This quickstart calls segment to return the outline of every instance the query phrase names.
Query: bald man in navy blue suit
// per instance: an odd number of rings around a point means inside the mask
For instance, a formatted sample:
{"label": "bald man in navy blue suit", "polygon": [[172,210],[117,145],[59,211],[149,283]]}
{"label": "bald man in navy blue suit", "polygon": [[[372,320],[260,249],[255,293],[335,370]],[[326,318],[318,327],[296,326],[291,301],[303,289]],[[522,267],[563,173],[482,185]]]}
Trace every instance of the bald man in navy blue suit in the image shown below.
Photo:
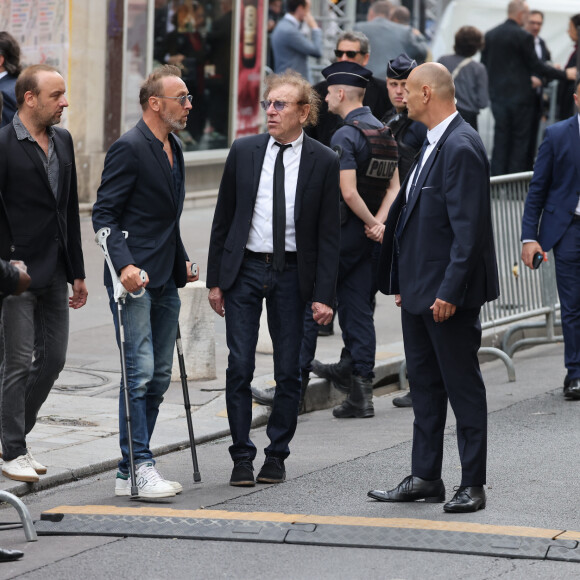
{"label": "bald man in navy blue suit", "polygon": [[451,74],[440,64],[428,63],[414,69],[407,79],[405,103],[411,119],[424,123],[428,130],[421,156],[412,168],[390,210],[386,225],[379,268],[379,287],[385,294],[395,294],[397,303],[401,308],[406,359],[415,415],[411,475],[390,491],[373,490],[368,495],[380,501],[399,502],[422,500],[435,503],[445,501],[445,488],[441,478],[444,434],[448,400],[456,416],[458,445],[462,469],[460,486],[452,499],[443,507],[446,512],[472,512],[485,507],[487,432],[486,394],[477,356],[481,341],[480,306],[500,295],[491,219],[489,165],[486,152],[477,132],[458,115],[454,101],[455,91]]}

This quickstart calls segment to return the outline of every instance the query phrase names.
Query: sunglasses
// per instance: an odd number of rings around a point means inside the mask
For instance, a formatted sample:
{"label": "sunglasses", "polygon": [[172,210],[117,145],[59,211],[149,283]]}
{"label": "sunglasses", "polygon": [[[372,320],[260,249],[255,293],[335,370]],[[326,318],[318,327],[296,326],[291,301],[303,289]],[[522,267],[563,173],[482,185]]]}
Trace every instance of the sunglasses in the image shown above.
{"label": "sunglasses", "polygon": [[336,49],[334,53],[337,58],[342,58],[345,53],[347,57],[352,59],[356,57],[357,53],[362,55],[366,54],[366,52],[360,51],[355,51],[349,50],[345,51]]}
{"label": "sunglasses", "polygon": [[272,101],[268,100],[264,100],[259,103],[264,111],[266,111],[269,109],[270,105],[272,105],[276,111],[281,111],[287,106],[291,104],[304,104],[300,102],[296,102],[278,101],[280,100]]}
{"label": "sunglasses", "polygon": [[171,99],[177,100],[182,107],[186,107],[186,101],[190,101],[188,102],[192,104],[193,96],[190,94],[187,95],[179,96],[180,97],[161,96],[156,96],[156,98]]}

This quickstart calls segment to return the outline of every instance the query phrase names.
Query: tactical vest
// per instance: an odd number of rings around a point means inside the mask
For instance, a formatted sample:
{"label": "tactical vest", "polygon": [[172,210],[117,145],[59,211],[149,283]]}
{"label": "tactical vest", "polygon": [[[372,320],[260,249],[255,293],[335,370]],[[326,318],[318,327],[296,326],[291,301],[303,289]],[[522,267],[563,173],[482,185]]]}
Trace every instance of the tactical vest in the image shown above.
{"label": "tactical vest", "polygon": [[364,136],[369,146],[370,156],[369,160],[356,170],[358,192],[372,214],[376,214],[380,207],[397,165],[398,159],[397,144],[390,129],[385,126],[378,128],[363,122],[355,121],[344,123],[359,129]]}
{"label": "tactical vest", "polygon": [[384,116],[382,120],[388,128],[390,128],[394,136],[398,146],[399,162],[399,178],[401,183],[403,182],[410,169],[413,164],[418,151],[403,142],[403,140],[409,128],[413,122],[408,116],[406,112],[396,114],[387,119]]}

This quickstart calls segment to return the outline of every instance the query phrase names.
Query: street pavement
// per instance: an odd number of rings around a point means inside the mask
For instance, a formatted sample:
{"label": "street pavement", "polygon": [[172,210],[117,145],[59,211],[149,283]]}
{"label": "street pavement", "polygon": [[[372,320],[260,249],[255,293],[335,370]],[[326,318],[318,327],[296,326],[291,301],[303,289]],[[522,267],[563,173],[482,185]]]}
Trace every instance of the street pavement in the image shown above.
{"label": "street pavement", "polygon": [[[228,486],[230,471],[224,389],[227,351],[222,320],[216,316],[216,380],[189,382],[202,482],[194,483],[181,385],[173,382],[163,404],[152,443],[161,473],[184,484],[184,493],[164,503],[164,507],[183,510],[201,509],[371,518],[410,518],[432,522],[454,522],[579,531],[578,488],[580,425],[580,404],[562,399],[563,349],[562,344],[540,346],[515,353],[516,382],[509,382],[504,364],[498,360],[483,363],[482,369],[488,393],[489,433],[488,507],[480,513],[461,515],[444,514],[440,504],[382,504],[367,499],[367,490],[392,488],[409,473],[413,410],[393,407],[398,385],[392,383],[375,390],[376,418],[363,420],[336,420],[327,408],[301,415],[287,466],[286,484],[245,489]],[[575,578],[580,572],[577,563],[516,560],[459,555],[439,554],[398,551],[268,545],[267,551],[259,544],[229,542],[225,552],[222,542],[195,542],[195,559],[189,558],[191,541],[172,540],[170,557],[162,540],[131,538],[123,545],[108,538],[78,538],[40,537],[39,543],[25,543],[21,530],[2,531],[0,545],[25,550],[23,561],[0,565],[0,578],[77,578],[80,564],[86,580],[116,574],[121,562],[131,561],[131,578],[180,578],[190,570],[204,570],[198,577],[211,578],[285,577],[352,578],[365,576],[369,578]],[[39,422],[28,439],[34,454],[49,470],[36,485],[15,482],[0,476],[0,488],[21,496],[36,520],[43,511],[61,505],[135,506],[135,502],[114,496],[114,468],[119,457],[117,402],[120,376],[118,355],[108,303],[101,283],[102,261],[88,219],[83,219],[83,235],[90,297],[86,308],[71,314],[71,334],[66,368],[40,413]],[[378,341],[377,371],[384,376],[395,375],[403,355],[398,311],[389,297],[379,296],[376,317]],[[182,227],[189,255],[199,263],[203,280],[212,210],[204,208],[184,211]],[[443,473],[449,499],[460,479],[454,418],[449,411]],[[338,359],[341,343],[339,335],[319,339],[318,358],[328,362]],[[272,355],[258,354],[255,379],[264,385],[272,382]],[[264,427],[257,427],[252,436],[258,449],[257,469],[267,440]],[[264,423],[268,409],[256,404],[254,414],[257,426]],[[267,573],[274,561],[276,574]],[[6,508],[3,520],[11,519]]]}

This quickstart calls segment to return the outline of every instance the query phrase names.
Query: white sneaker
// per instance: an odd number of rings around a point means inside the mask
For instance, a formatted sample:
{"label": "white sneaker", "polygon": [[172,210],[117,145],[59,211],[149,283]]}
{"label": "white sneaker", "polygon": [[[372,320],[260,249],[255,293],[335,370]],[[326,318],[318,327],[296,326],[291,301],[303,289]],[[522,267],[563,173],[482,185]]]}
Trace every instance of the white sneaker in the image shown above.
{"label": "white sneaker", "polygon": [[31,465],[27,455],[22,455],[11,461],[4,461],[2,469],[2,474],[7,477],[13,480],[27,482],[38,482],[39,478],[37,473]]}
{"label": "white sneaker", "polygon": [[[163,498],[176,496],[176,492],[171,484],[163,479],[150,461],[137,466],[136,477],[138,492],[138,496],[144,498]],[[118,472],[115,483],[115,496],[130,496],[131,492],[131,477]]]}
{"label": "white sneaker", "polygon": [[43,465],[35,459],[32,455],[29,447],[28,446],[26,456],[31,466],[36,472],[38,474],[46,474],[47,472],[47,467]]}
{"label": "white sneaker", "polygon": [[153,470],[154,468],[157,472],[160,478],[162,479],[167,483],[171,485],[177,495],[183,491],[183,487],[182,486],[179,482],[175,481],[168,480],[161,474],[160,473],[156,467],[154,465]]}

